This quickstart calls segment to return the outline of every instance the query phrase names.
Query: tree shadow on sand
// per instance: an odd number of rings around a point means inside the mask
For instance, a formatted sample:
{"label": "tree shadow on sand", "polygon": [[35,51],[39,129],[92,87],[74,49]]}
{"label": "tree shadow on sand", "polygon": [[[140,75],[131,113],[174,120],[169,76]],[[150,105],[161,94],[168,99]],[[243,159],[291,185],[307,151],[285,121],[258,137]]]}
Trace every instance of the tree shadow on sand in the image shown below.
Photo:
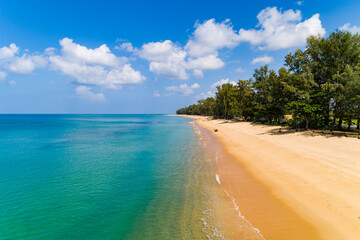
{"label": "tree shadow on sand", "polygon": [[[335,138],[348,137],[360,139],[360,135],[358,133],[350,132],[343,132],[337,131],[339,132],[334,132],[323,130],[311,130],[299,129],[295,129],[284,127],[278,127],[271,129],[257,135],[282,135],[299,134],[306,137],[311,137],[322,136],[328,138]],[[260,124],[255,124],[258,125],[262,125]]]}

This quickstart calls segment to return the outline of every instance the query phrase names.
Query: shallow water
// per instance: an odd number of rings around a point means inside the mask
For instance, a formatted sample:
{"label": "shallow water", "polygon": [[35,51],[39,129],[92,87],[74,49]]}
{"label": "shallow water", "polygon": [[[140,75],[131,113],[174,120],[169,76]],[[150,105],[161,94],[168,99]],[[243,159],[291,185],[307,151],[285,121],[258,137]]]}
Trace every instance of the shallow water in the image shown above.
{"label": "shallow water", "polygon": [[194,125],[189,123],[189,119],[162,115],[0,115],[0,239],[223,239],[224,235],[218,222],[213,202],[220,188],[216,180],[213,161],[201,142],[201,137],[194,130]]}

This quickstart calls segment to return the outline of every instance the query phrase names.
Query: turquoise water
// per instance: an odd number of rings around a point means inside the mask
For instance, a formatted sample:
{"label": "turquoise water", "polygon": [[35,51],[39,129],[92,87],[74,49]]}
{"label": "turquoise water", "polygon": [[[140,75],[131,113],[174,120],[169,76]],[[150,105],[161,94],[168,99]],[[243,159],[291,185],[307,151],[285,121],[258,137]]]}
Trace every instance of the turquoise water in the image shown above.
{"label": "turquoise water", "polygon": [[211,163],[206,154],[198,136],[187,118],[158,115],[0,115],[0,239],[209,239],[221,238],[209,201],[209,197],[216,184]]}

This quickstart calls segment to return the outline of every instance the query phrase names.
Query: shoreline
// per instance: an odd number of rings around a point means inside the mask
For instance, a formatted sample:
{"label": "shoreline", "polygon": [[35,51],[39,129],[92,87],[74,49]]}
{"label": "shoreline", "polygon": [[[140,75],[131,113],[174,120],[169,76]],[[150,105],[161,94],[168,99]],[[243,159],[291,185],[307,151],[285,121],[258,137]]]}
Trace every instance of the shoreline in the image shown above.
{"label": "shoreline", "polygon": [[239,207],[235,201],[234,197],[230,195],[228,191],[224,187],[221,181],[222,177],[222,173],[218,162],[225,158],[230,158],[216,137],[207,129],[195,123],[194,125],[200,137],[200,139],[207,153],[211,160],[213,167],[212,180],[215,180],[217,187],[216,191],[212,192],[213,196],[211,201],[217,221],[220,227],[224,239],[243,239],[264,240],[264,238],[259,230],[254,226],[242,214]]}
{"label": "shoreline", "polygon": [[[209,120],[205,117],[179,115],[195,119],[198,125],[208,130],[220,143],[228,156],[222,157],[219,163],[222,175],[219,177],[219,181],[226,191],[233,197],[243,216],[268,239],[360,239],[360,207],[357,206],[360,201],[360,194],[357,187],[360,182],[360,175],[356,170],[360,170],[360,163],[356,163],[356,156],[360,156],[360,141],[356,139],[350,139],[335,137],[331,138],[322,136],[309,137],[301,133],[283,134],[271,134],[276,127],[266,126],[255,126],[245,122],[229,123],[223,120]],[[216,134],[214,128],[219,130]]]}

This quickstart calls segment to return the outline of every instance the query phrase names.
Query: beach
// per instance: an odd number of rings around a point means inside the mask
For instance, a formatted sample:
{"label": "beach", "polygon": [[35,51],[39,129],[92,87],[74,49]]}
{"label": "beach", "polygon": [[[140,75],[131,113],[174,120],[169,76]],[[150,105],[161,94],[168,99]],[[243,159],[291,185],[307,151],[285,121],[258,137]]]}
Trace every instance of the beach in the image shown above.
{"label": "beach", "polygon": [[[219,182],[239,208],[241,213],[262,235],[266,239],[360,239],[360,161],[360,140],[355,138],[328,136],[317,134],[310,131],[302,132],[279,132],[279,126],[268,126],[246,122],[235,122],[220,120],[211,120],[207,117],[193,116],[185,116],[196,119],[199,126],[208,130],[220,143],[225,152],[223,156],[218,159]],[[230,232],[234,227],[230,221],[227,225]]]}

